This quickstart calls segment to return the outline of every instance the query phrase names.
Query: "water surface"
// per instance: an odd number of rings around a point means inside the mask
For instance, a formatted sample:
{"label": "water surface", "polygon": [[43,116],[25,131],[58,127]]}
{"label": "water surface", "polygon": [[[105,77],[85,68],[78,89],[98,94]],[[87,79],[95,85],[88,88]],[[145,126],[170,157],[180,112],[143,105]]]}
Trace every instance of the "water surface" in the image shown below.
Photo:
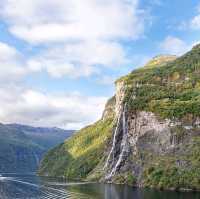
{"label": "water surface", "polygon": [[196,193],[194,192],[188,193],[169,191],[160,191],[148,189],[139,189],[123,185],[116,185],[93,183],[76,182],[70,181],[65,181],[61,179],[49,178],[40,178],[33,175],[25,175],[7,174],[3,174],[0,178],[0,199],[200,199],[200,193]]}

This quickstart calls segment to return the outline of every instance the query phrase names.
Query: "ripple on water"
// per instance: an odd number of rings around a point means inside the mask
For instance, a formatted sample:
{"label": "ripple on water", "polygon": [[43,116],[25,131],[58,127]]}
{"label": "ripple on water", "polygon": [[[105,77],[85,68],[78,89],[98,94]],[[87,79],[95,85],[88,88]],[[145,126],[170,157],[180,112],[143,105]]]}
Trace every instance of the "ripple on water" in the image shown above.
{"label": "ripple on water", "polygon": [[[11,177],[0,177],[0,181],[2,182],[9,187],[6,192],[4,196],[7,199],[90,199],[91,197],[87,195],[79,193],[72,192],[64,189],[62,188],[54,187],[56,186],[45,184],[47,185],[40,184],[36,184],[25,181],[21,179],[19,179]],[[14,191],[16,195],[15,196],[7,191],[12,188]],[[1,197],[0,195],[0,199],[6,199]],[[71,185],[75,184],[76,183],[72,183]]]}

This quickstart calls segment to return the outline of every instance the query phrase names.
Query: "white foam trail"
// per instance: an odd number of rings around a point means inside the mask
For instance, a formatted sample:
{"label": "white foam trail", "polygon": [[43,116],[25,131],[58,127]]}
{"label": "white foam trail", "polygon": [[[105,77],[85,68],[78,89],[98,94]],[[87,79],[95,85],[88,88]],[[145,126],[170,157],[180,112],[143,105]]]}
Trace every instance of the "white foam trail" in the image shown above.
{"label": "white foam trail", "polygon": [[[31,183],[23,181],[16,180],[12,179],[8,179],[11,181],[23,184],[31,186],[39,189],[43,188],[45,187],[41,186]],[[45,194],[46,195],[48,196],[44,198],[49,199],[51,199],[53,197],[54,198],[58,196],[56,195],[51,193],[51,195],[46,193],[46,191],[42,191],[41,189],[41,193]]]}
{"label": "white foam trail", "polygon": [[16,180],[12,179],[9,179],[7,180],[15,182],[28,185],[38,188],[40,188],[40,186],[35,184],[23,181]]}
{"label": "white foam trail", "polygon": [[[76,199],[78,198],[85,199],[83,198],[88,199],[88,196],[84,194],[78,193],[73,192],[64,190],[62,189],[58,189],[51,187],[43,185],[39,185],[28,182],[23,181],[14,179],[9,177],[10,178],[5,178],[5,180],[19,183],[34,187],[40,190],[40,191],[43,196],[39,197],[41,199],[63,199],[72,198]],[[70,186],[74,185],[89,184],[91,184],[88,182],[83,182],[81,183],[68,183],[66,184]]]}
{"label": "white foam trail", "polygon": [[[60,193],[65,194],[67,193],[65,191],[61,191],[58,189],[54,189],[56,188],[49,187],[38,185],[31,183],[23,181],[16,180],[12,179],[8,179],[11,181],[27,185],[37,188],[42,189],[46,189],[59,192]],[[53,197],[57,197],[57,195],[53,194],[52,195]],[[45,191],[41,191],[45,194],[47,192]],[[68,195],[64,195],[66,196]]]}

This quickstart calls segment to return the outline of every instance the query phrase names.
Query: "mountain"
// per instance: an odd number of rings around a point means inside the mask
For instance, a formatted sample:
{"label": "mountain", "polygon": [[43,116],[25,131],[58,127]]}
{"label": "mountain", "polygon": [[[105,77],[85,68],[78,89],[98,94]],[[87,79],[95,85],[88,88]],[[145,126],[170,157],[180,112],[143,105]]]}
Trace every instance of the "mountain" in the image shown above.
{"label": "mountain", "polygon": [[0,124],[0,173],[8,172],[15,173],[25,173],[34,172],[37,170],[40,161],[45,152],[52,147],[54,147],[58,144],[62,143],[64,140],[72,135],[73,131],[67,131],[62,129],[56,128],[39,128],[28,126],[16,124]]}
{"label": "mountain", "polygon": [[154,187],[162,189],[173,189],[186,190],[191,189],[200,190],[200,92],[200,45],[196,45],[193,49],[181,57],[165,56],[156,57],[143,67],[135,70],[126,76],[121,78],[116,81],[116,92],[114,97],[109,100],[105,108],[102,118],[94,124],[83,129],[78,132],[64,143],[49,151],[43,159],[38,173],[41,175],[56,176],[64,176],[72,178],[83,178],[87,180],[102,181],[126,184],[145,187]]}

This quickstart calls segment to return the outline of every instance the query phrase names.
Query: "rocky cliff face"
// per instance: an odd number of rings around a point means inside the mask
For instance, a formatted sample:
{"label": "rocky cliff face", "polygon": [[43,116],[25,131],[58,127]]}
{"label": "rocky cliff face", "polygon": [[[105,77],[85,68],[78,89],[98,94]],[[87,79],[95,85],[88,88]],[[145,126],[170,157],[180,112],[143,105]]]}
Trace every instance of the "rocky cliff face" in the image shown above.
{"label": "rocky cliff face", "polygon": [[[152,162],[153,158],[164,157],[173,156],[171,157],[180,156],[185,152],[186,144],[190,143],[193,137],[199,135],[199,132],[195,132],[193,126],[177,121],[175,122],[169,119],[162,119],[157,116],[154,113],[145,111],[137,111],[129,110],[124,102],[125,94],[125,83],[121,82],[116,84],[116,104],[115,108],[116,128],[115,126],[112,142],[112,147],[108,150],[107,157],[104,168],[105,172],[104,180],[108,182],[117,182],[121,180],[127,181],[127,171],[131,175],[135,177],[135,181],[139,186],[143,186],[143,174],[144,170],[154,164],[158,164],[158,162]],[[176,166],[180,167],[187,162],[177,159]],[[122,179],[118,179],[119,175]],[[149,158],[152,154],[152,159]]]}
{"label": "rocky cliff face", "polygon": [[[200,169],[200,162],[196,162],[195,159],[196,155],[200,153],[199,137],[200,133],[199,118],[199,114],[195,115],[194,112],[188,110],[181,117],[177,117],[174,111],[172,117],[164,117],[156,111],[154,111],[147,107],[138,108],[142,102],[137,102],[137,106],[128,105],[130,101],[135,102],[140,96],[137,94],[145,87],[149,87],[149,93],[152,86],[156,84],[150,81],[146,82],[138,81],[130,83],[125,77],[116,83],[116,104],[115,111],[116,125],[113,133],[112,144],[106,154],[107,158],[104,167],[105,174],[102,179],[103,181],[120,183],[130,183],[139,186],[148,186],[161,188],[178,189],[192,188],[199,189],[199,183],[193,181],[199,180],[194,175],[199,175],[198,172],[191,173]],[[177,84],[183,86],[183,78],[180,74],[178,81],[170,82],[175,88]],[[197,85],[200,79],[197,79],[195,84]],[[183,105],[179,111],[186,108]],[[139,99],[142,101],[145,97],[145,92],[144,97]],[[196,105],[192,108],[198,109]],[[164,80],[160,79],[158,80],[162,82]],[[191,67],[189,63],[187,67]],[[166,80],[166,76],[162,78]],[[168,75],[167,79],[171,79]],[[149,101],[144,102],[149,104]],[[154,109],[159,108],[159,105]]]}

